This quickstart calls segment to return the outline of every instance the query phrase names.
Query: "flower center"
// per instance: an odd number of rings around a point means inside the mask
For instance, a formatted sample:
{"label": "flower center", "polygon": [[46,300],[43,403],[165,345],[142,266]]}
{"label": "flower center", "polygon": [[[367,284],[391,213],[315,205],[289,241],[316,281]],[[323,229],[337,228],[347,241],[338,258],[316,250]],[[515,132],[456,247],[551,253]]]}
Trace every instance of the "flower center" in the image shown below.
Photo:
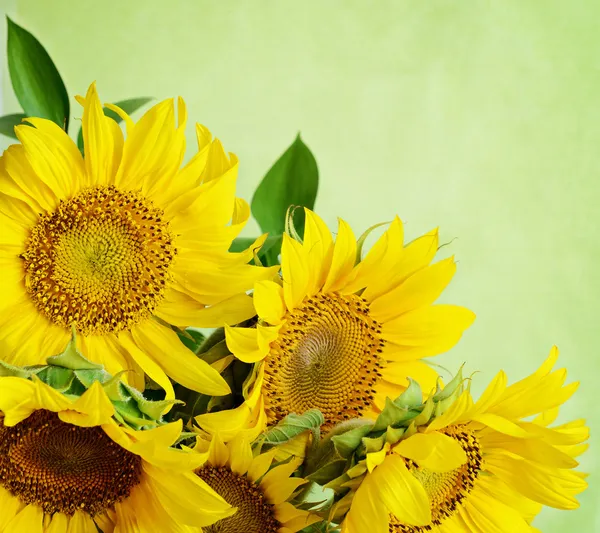
{"label": "flower center", "polygon": [[381,362],[379,357],[384,343],[380,336],[381,332],[380,325],[370,317],[368,303],[356,295],[344,296],[335,293],[314,295],[289,314],[277,340],[273,343],[270,355],[265,360],[265,404],[270,423],[276,422],[290,413],[301,413],[312,408],[317,408],[323,413],[325,420],[324,429],[328,429],[341,421],[360,416],[371,407],[376,384],[380,377]]}
{"label": "flower center", "polygon": [[26,419],[13,427],[3,426],[3,416],[0,420],[0,485],[25,504],[34,504],[41,507],[47,514],[60,513],[72,516],[77,510],[84,510],[91,515],[100,513],[128,497],[132,488],[139,483],[141,474],[141,458],[122,448],[113,441],[98,427],[80,427],[62,422],[55,413],[44,410],[35,412]]}
{"label": "flower center", "polygon": [[25,251],[21,256],[24,262],[27,289],[38,310],[54,323],[66,328],[72,325],[83,334],[105,334],[131,328],[135,324],[150,317],[164,295],[164,287],[169,279],[169,267],[176,253],[167,221],[162,220],[163,212],[138,193],[120,191],[113,186],[97,186],[84,190],[70,200],[62,201],[54,212],[43,214],[31,231]]}
{"label": "flower center", "polygon": [[456,469],[448,472],[436,472],[420,467],[411,460],[407,460],[407,465],[410,471],[422,484],[430,501],[432,519],[431,524],[424,526],[413,526],[401,523],[391,515],[389,529],[389,533],[419,533],[431,531],[434,526],[438,526],[453,515],[471,491],[482,468],[483,459],[479,442],[474,433],[463,426],[450,426],[442,432],[456,440],[460,444],[467,456],[467,462]]}
{"label": "flower center", "polygon": [[259,487],[247,478],[234,473],[227,467],[217,467],[206,465],[196,471],[197,475],[202,479],[231,505],[237,508],[237,512],[233,515],[203,529],[207,533],[277,533],[282,525],[276,519],[273,512],[273,506],[267,502],[264,495]]}

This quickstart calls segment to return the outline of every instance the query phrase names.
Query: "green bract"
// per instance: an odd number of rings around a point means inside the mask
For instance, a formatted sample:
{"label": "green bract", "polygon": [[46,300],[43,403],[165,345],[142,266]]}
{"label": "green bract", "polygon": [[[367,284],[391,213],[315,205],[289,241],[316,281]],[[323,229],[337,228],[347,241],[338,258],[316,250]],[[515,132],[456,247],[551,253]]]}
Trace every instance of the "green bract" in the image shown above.
{"label": "green bract", "polygon": [[121,380],[122,373],[113,376],[106,371],[103,366],[89,361],[77,350],[75,334],[64,351],[59,354],[49,357],[46,365],[18,367],[0,361],[0,376],[11,376],[29,379],[38,379],[67,397],[76,398],[84,394],[87,389],[96,381],[100,383],[115,409],[114,419],[136,430],[154,428],[163,424],[163,415],[172,405],[183,402],[176,400],[150,400],[141,392]]}

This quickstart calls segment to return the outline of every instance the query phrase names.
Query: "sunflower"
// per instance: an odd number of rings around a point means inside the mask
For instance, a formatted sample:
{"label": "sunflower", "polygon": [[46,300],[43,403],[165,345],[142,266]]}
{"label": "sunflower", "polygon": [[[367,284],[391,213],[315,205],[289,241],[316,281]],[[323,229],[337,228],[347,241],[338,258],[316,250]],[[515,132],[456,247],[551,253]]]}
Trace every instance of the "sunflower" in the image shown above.
{"label": "sunflower", "polygon": [[80,396],[64,395],[35,377],[31,380],[22,377],[4,376],[0,378],[0,525],[1,532],[64,533],[97,533],[97,526],[105,533],[150,533],[156,531],[201,532],[202,528],[233,514],[235,510],[193,473],[205,459],[202,455],[169,448],[181,434],[181,422],[173,423],[146,430],[134,430],[115,421],[115,408],[97,380]]}
{"label": "sunflower", "polygon": [[200,452],[208,452],[208,459],[205,464],[196,470],[196,474],[238,511],[233,516],[223,519],[204,529],[204,533],[295,533],[322,519],[296,507],[288,501],[297,488],[306,483],[305,479],[290,476],[299,467],[297,459],[272,466],[276,450],[270,450],[254,457],[247,434],[239,433],[225,444],[217,432],[209,442],[200,438],[195,449]]}
{"label": "sunflower", "polygon": [[573,470],[578,464],[575,458],[585,450],[589,431],[582,419],[549,428],[560,407],[576,390],[578,382],[564,386],[566,369],[552,371],[559,353],[554,347],[547,360],[534,374],[508,387],[505,372],[499,372],[475,404],[468,389],[454,398],[441,414],[423,423],[429,416],[414,421],[399,440],[385,438],[382,449],[367,454],[361,465],[364,475],[356,491],[350,493],[351,507],[342,525],[342,533],[417,533],[428,532],[451,533],[533,533],[530,523],[544,505],[560,509],[575,509],[579,506],[576,496],[586,488],[583,474]]}
{"label": "sunflower", "polygon": [[254,313],[251,298],[244,293],[255,281],[272,277],[272,270],[247,265],[262,238],[244,253],[228,253],[229,246],[249,218],[249,205],[234,196],[238,162],[205,127],[197,125],[198,152],[184,168],[186,107],[179,98],[176,123],[173,99],[155,105],[136,124],[120,108],[105,104],[125,120],[127,140],[114,120],[105,116],[93,83],[84,98],[78,97],[83,107],[82,124],[85,158],[63,130],[51,121],[33,117],[14,129],[20,143],[9,147],[0,159],[0,263],[3,275],[0,281],[0,343],[4,360],[17,366],[41,363],[68,341],[72,327],[78,331],[81,349],[88,358],[104,365],[112,375],[123,369],[133,370],[134,383],[141,388],[144,373],[164,388],[172,399],[173,389],[167,375],[190,389],[213,395],[228,394],[229,388],[218,372],[184,347],[171,326],[216,327],[245,320]]}
{"label": "sunflower", "polygon": [[434,230],[404,246],[402,222],[397,217],[366,256],[357,262],[360,248],[348,224],[340,219],[336,243],[323,221],[307,208],[303,243],[284,234],[281,257],[282,283],[266,280],[255,283],[254,300],[259,320],[256,328],[226,327],[227,346],[237,358],[248,363],[262,362],[256,385],[261,388],[269,425],[275,423],[290,413],[301,413],[317,407],[325,417],[324,430],[341,421],[377,413],[384,407],[386,397],[395,397],[407,387],[407,376],[411,376],[428,388],[435,386],[437,373],[420,359],[450,350],[474,320],[473,312],[455,305],[432,305],[453,277],[456,267],[453,257],[430,265],[438,249],[438,232]]}

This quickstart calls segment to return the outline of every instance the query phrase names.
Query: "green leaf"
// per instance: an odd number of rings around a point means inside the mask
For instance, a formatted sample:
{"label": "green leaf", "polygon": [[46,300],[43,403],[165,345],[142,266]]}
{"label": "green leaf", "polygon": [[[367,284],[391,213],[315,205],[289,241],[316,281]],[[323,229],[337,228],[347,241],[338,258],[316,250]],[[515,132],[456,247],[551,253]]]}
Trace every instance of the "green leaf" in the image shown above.
{"label": "green leaf", "polygon": [[[153,99],[152,97],[137,97],[123,100],[113,103],[128,114],[131,114]],[[110,109],[104,107],[104,112],[105,116],[110,117],[118,123],[122,122],[122,118]],[[82,127],[80,127],[77,139],[77,144],[79,149],[83,154],[84,147]]]}
{"label": "green leaf", "polygon": [[176,331],[181,341],[187,348],[196,353],[204,341],[205,339],[204,335],[200,332],[196,330],[190,328],[182,331]]}
{"label": "green leaf", "polygon": [[[292,144],[267,173],[255,192],[252,202],[252,213],[263,231],[273,235],[280,235],[284,233],[286,212],[290,206],[301,206],[313,209],[318,189],[318,170],[316,160],[311,152],[298,135]],[[297,209],[294,222],[297,229],[302,233],[304,225],[304,215],[302,209]]]}
{"label": "green leaf", "polygon": [[0,133],[8,137],[15,139],[17,138],[14,131],[14,127],[21,124],[23,119],[27,117],[25,114],[18,113],[14,114],[7,115],[0,117]]}
{"label": "green leaf", "polygon": [[16,96],[26,115],[50,119],[61,127],[67,130],[70,110],[69,99],[65,86],[57,69],[49,55],[37,39],[30,33],[7,17],[8,30],[7,51],[8,64],[12,85]]}
{"label": "green leaf", "polygon": [[293,413],[288,415],[275,426],[263,434],[258,440],[263,444],[278,445],[289,441],[307,430],[314,431],[319,430],[321,425],[324,423],[324,418],[321,412],[317,409],[312,409],[299,416]]}
{"label": "green leaf", "polygon": [[[269,235],[260,249],[258,253],[258,257],[263,266],[272,266],[278,263],[278,256],[281,249],[282,239],[282,235]],[[252,238],[236,238],[231,245],[229,251],[235,253],[243,251],[252,245],[256,239]]]}

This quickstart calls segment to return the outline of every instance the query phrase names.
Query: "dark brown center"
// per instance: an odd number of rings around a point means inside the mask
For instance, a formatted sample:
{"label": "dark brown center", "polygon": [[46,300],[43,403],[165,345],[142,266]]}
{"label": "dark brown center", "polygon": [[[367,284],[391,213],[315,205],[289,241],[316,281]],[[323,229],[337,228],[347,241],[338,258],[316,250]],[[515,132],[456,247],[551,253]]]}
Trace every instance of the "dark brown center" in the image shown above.
{"label": "dark brown center", "polygon": [[248,478],[236,474],[227,467],[215,467],[207,465],[197,470],[197,475],[202,479],[231,505],[237,508],[237,512],[232,516],[219,521],[212,525],[204,528],[205,533],[277,533],[282,525],[274,517],[273,506],[268,503],[260,488]]}
{"label": "dark brown center", "polygon": [[46,514],[61,513],[70,515],[81,509],[92,515],[100,513],[128,497],[132,488],[139,483],[142,471],[141,458],[122,448],[113,441],[98,427],[80,427],[62,422],[55,413],[44,410],[34,412],[25,420],[12,427],[4,426],[0,417],[0,485],[25,504],[33,504],[41,506]]}

